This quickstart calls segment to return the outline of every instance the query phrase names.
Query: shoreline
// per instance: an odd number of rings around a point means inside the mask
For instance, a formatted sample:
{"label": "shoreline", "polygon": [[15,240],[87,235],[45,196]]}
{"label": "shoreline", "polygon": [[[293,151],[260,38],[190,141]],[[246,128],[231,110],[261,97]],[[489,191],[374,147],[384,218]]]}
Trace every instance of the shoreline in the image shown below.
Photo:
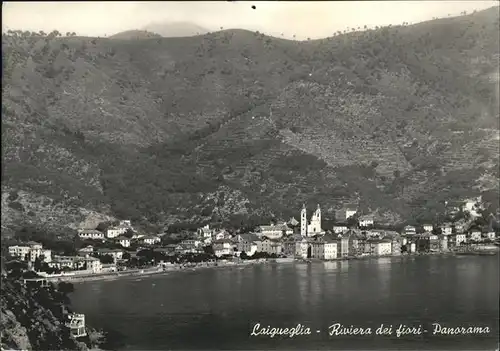
{"label": "shoreline", "polygon": [[161,275],[178,272],[183,272],[196,271],[206,269],[218,269],[232,267],[241,267],[252,266],[258,264],[268,264],[303,263],[307,264],[311,263],[353,261],[386,258],[404,258],[428,256],[457,256],[460,252],[450,251],[445,252],[439,252],[417,253],[393,255],[374,256],[372,255],[337,258],[329,260],[310,258],[302,258],[270,259],[248,260],[244,260],[236,262],[220,262],[216,264],[212,262],[199,264],[174,265],[165,267],[152,267],[140,269],[133,269],[117,272],[101,273],[82,275],[71,275],[52,277],[44,277],[47,281],[55,283],[62,282],[81,283],[93,281],[110,281],[134,277],[139,278]]}
{"label": "shoreline", "polygon": [[272,261],[247,260],[249,261],[243,261],[231,263],[228,262],[215,264],[211,263],[198,265],[191,265],[164,267],[154,267],[121,271],[117,272],[103,273],[84,275],[72,275],[52,277],[45,277],[50,282],[56,283],[60,282],[81,283],[93,281],[111,281],[121,279],[134,277],[139,278],[161,275],[178,272],[194,271],[206,269],[216,269],[232,267],[244,267],[259,264],[272,263]]}

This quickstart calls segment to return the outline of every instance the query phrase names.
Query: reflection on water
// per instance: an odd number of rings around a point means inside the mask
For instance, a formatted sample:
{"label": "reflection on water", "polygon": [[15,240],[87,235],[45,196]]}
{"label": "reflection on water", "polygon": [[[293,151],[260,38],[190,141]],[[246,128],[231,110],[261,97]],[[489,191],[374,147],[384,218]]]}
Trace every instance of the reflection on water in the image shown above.
{"label": "reflection on water", "polygon": [[347,272],[349,267],[349,262],[347,261],[326,261],[322,263],[322,265],[324,270],[338,271],[341,272]]}
{"label": "reflection on water", "polygon": [[[498,326],[498,258],[470,257],[466,260],[449,257],[402,257],[404,258],[278,265],[258,265],[244,269],[210,269],[186,273],[182,272],[144,279],[140,281],[126,280],[77,284],[72,299],[74,310],[85,313],[90,325],[100,328],[109,328],[121,331],[130,350],[203,349],[247,350],[252,349],[321,349],[325,350],[368,349],[452,349],[459,345],[461,349],[487,349],[495,343]],[[353,338],[331,340],[318,337],[285,339],[248,338],[250,324],[259,322],[265,325],[285,326],[303,323],[327,327],[333,320],[346,324],[385,323],[428,323],[438,321],[460,325],[477,324],[490,326],[494,331],[490,337],[460,338],[451,336],[432,340],[440,344],[424,343],[421,338],[411,343],[406,339],[376,338],[369,339]]]}
{"label": "reflection on water", "polygon": [[326,261],[322,263],[324,264],[323,265],[324,269],[329,270],[336,270],[338,266],[339,262],[337,261]]}
{"label": "reflection on water", "polygon": [[341,272],[346,272],[348,271],[349,263],[348,261],[340,261],[339,263],[339,267]]}
{"label": "reflection on water", "polygon": [[392,263],[390,259],[386,258],[379,258],[376,263],[376,269],[377,267],[376,274],[377,284],[379,288],[380,293],[386,296],[390,295],[390,281],[391,277]]}

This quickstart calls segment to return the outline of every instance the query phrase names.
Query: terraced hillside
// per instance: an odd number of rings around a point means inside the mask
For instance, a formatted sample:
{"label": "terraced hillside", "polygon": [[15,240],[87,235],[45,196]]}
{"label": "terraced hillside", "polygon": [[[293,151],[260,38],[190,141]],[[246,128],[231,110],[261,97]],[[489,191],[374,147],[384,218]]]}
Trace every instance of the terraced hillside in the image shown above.
{"label": "terraced hillside", "polygon": [[274,216],[287,218],[295,214],[302,202],[321,203],[328,217],[345,202],[358,204],[365,212],[376,212],[382,221],[396,222],[409,218],[428,221],[442,202],[472,196],[481,192],[498,193],[498,114],[499,30],[498,7],[466,16],[436,20],[415,25],[390,27],[338,35],[322,40],[302,42],[289,41],[241,30],[230,30],[195,37],[116,40],[16,32],[3,36],[2,148],[3,152],[2,213],[7,227],[50,220],[57,226],[120,216],[160,225],[174,222],[255,221]]}

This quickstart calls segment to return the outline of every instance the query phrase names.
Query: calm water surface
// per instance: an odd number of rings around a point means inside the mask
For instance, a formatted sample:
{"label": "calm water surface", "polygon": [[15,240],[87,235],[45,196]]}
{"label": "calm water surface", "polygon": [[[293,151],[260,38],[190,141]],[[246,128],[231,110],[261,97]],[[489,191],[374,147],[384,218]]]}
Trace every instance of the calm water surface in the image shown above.
{"label": "calm water surface", "polygon": [[[298,349],[303,350],[385,350],[390,349],[425,350],[493,350],[498,347],[499,275],[498,257],[427,257],[386,258],[357,261],[304,264],[266,264],[249,267],[237,267],[173,273],[166,275],[139,279],[135,278],[104,282],[89,282],[75,285],[76,290],[72,297],[73,308],[77,311],[85,314],[90,325],[122,333],[124,345],[123,350],[185,350],[189,349],[212,350]],[[393,333],[399,324],[419,327],[431,331],[419,336],[329,336],[328,327],[334,323],[371,328],[373,333],[380,324],[393,325]],[[294,327],[299,323],[310,328],[312,334],[289,337],[249,336],[255,323],[275,327]],[[488,335],[470,336],[432,336],[432,323],[436,322],[448,326],[488,326],[492,332]]]}

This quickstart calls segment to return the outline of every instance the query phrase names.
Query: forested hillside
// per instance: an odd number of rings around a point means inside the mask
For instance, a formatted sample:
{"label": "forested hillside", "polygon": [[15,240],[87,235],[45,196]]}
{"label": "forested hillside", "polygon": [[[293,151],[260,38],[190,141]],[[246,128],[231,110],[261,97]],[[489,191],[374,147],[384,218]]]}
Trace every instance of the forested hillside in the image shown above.
{"label": "forested hillside", "polygon": [[229,30],[193,37],[119,40],[12,31],[3,36],[2,148],[3,152],[2,213],[5,228],[28,222],[63,225],[116,216],[161,225],[180,221],[194,223],[229,221],[234,223],[262,221],[272,217],[296,216],[303,202],[321,204],[327,218],[344,204],[358,204],[364,213],[376,213],[378,220],[391,223],[409,220],[428,221],[448,202],[483,193],[493,212],[498,208],[499,155],[499,22],[498,7],[469,15],[436,20],[414,25],[395,26],[335,35],[326,39],[302,42],[290,41],[241,30]]}

